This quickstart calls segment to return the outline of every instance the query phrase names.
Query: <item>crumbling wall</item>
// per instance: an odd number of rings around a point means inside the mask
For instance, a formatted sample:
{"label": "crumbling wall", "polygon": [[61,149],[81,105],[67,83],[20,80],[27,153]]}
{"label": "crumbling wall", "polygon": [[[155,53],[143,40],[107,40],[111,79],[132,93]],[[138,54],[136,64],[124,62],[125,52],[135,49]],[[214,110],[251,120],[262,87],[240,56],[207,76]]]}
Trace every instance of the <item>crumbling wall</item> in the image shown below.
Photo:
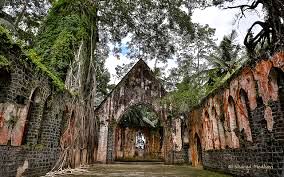
{"label": "crumbling wall", "polygon": [[[284,53],[280,52],[273,57],[269,59],[257,61],[255,65],[242,68],[242,70],[230,80],[225,88],[217,90],[206,98],[200,106],[191,111],[189,115],[189,123],[191,126],[190,138],[191,158],[193,166],[199,165],[198,158],[202,158],[202,162],[204,167],[231,173],[240,176],[244,175],[257,176],[283,176],[284,148],[284,143],[283,139],[284,135],[283,97],[284,63]],[[197,152],[197,145],[194,138],[196,134],[200,137],[202,146],[202,153]]]}
{"label": "crumbling wall", "polygon": [[132,106],[143,104],[150,107],[154,111],[155,111],[163,124],[166,119],[166,109],[156,100],[165,95],[165,91],[159,81],[155,78],[153,73],[144,61],[140,59],[129,72],[101,104],[95,111],[96,116],[99,118],[100,125],[99,142],[97,155],[97,160],[104,163],[108,161],[110,162],[114,160],[113,157],[114,152],[111,150],[115,148],[114,141],[116,126],[123,114]]}
{"label": "crumbling wall", "polygon": [[[159,131],[159,129],[155,129],[148,127],[139,127],[135,128],[123,127],[117,127],[116,129],[115,144],[115,159],[118,160],[158,160],[163,158],[161,152],[162,147],[161,140],[161,136],[162,136]],[[138,131],[142,133],[144,136],[145,140],[145,144],[144,149],[142,149],[136,148],[136,139],[137,133]]]}
{"label": "crumbling wall", "polygon": [[15,44],[10,44],[13,46],[6,47],[2,45],[0,48],[0,54],[4,53],[6,58],[9,62],[9,66],[0,69],[0,157],[0,176],[13,177],[17,174],[30,177],[43,175],[50,170],[55,164],[60,154],[59,140],[60,138],[62,116],[64,105],[68,102],[69,94],[62,91],[58,91],[48,76],[38,69],[36,65],[29,61],[18,46]]}

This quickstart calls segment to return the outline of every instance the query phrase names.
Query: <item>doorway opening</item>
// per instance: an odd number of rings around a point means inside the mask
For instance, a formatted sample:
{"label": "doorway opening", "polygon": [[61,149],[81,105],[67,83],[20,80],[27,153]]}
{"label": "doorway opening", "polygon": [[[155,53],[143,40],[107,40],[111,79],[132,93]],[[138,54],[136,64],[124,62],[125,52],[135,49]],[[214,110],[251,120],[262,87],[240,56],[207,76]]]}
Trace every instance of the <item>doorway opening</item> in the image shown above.
{"label": "doorway opening", "polygon": [[115,160],[118,161],[163,161],[163,128],[159,119],[156,113],[147,105],[136,105],[129,108],[122,116],[116,127],[115,132]]}
{"label": "doorway opening", "polygon": [[196,160],[197,164],[195,165],[199,166],[202,166],[202,147],[200,139],[198,135],[196,133],[195,136],[195,142],[197,150],[197,159]]}

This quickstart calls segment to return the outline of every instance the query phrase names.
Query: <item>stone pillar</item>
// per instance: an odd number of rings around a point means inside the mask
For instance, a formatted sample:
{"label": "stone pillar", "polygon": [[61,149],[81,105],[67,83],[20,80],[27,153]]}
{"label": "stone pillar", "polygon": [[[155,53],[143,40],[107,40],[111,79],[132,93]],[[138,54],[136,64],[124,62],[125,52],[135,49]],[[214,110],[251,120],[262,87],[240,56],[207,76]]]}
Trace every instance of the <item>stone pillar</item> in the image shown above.
{"label": "stone pillar", "polygon": [[[44,110],[44,114],[42,118],[43,119],[42,121],[40,137],[38,138],[40,138],[38,142],[43,145],[52,148],[57,147],[59,146],[60,128],[60,124],[62,120],[62,113],[56,114],[50,111],[54,111],[54,109],[51,110],[45,111]],[[56,106],[58,106],[57,104]]]}
{"label": "stone pillar", "polygon": [[102,163],[106,163],[107,155],[108,133],[108,122],[104,121],[106,122],[100,124],[99,138],[97,154],[97,161]]}
{"label": "stone pillar", "polygon": [[31,108],[29,114],[29,119],[25,121],[28,121],[28,129],[26,133],[25,142],[27,144],[37,144],[39,132],[40,124],[42,117],[43,107],[44,107],[42,103],[41,102],[39,103],[34,103],[36,104],[31,106],[33,107]]}
{"label": "stone pillar", "polygon": [[112,163],[114,160],[114,150],[115,146],[114,148],[115,142],[114,144],[115,138],[115,133],[112,123],[111,126],[110,124],[108,128],[107,141],[107,147],[106,152],[107,150],[106,154],[107,152],[106,157],[106,163]]}

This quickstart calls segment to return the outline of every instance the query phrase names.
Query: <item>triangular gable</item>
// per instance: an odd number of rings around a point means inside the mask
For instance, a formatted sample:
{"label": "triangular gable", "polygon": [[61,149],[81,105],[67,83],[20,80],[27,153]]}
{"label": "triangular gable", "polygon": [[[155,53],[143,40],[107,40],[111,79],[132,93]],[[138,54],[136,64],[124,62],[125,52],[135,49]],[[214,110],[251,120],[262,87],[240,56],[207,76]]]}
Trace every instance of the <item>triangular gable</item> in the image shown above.
{"label": "triangular gable", "polygon": [[[161,85],[162,85],[159,80],[155,77],[154,73],[147,64],[144,60],[140,59],[139,61],[134,64],[134,65],[120,81],[112,90],[105,98],[95,110],[99,109],[104,102],[108,99],[108,97],[112,95],[112,93],[122,85],[123,85],[123,83],[133,76],[135,77],[134,75],[141,72],[142,71],[138,71],[141,70],[145,71],[142,73],[144,74],[149,74],[148,77],[151,77],[155,82],[160,84]],[[162,88],[164,93],[166,93],[165,89],[163,88]],[[146,73],[145,72],[146,70]]]}

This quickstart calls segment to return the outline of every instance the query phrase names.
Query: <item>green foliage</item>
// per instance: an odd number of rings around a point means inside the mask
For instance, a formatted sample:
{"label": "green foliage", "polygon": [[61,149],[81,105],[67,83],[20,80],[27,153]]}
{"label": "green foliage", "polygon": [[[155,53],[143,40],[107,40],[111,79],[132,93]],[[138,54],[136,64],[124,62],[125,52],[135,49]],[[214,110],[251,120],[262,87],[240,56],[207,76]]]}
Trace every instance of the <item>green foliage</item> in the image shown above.
{"label": "green foliage", "polygon": [[47,11],[50,6],[50,4],[48,0],[23,0],[25,1],[20,0],[14,1],[16,0],[6,0],[0,2],[0,24],[4,24],[7,28],[11,29],[13,33],[21,39],[25,41],[29,41],[30,44],[36,34],[36,32],[40,25],[42,20],[45,16],[47,13]]}
{"label": "green foliage", "polygon": [[[179,67],[172,70],[169,78],[176,83],[174,91],[170,92],[166,98],[163,101],[169,105],[172,105],[174,111],[181,112],[189,111],[193,107],[200,103],[202,99],[216,90],[226,83],[226,81],[230,79],[232,75],[240,69],[246,58],[240,45],[235,43],[236,33],[234,30],[230,35],[224,37],[219,46],[214,46],[214,40],[212,40],[212,30],[204,28],[201,28],[198,35],[197,50],[191,53],[189,52],[189,56],[178,61],[178,65]],[[195,67],[197,62],[202,59],[206,59],[203,65]],[[207,59],[207,65],[205,64]],[[198,47],[201,43],[202,45]]]}
{"label": "green foliage", "polygon": [[16,50],[15,48],[13,49],[13,47],[17,46],[19,50],[20,48],[21,56],[23,53],[26,55],[21,57],[19,61],[24,63],[28,61],[23,60],[26,59],[34,64],[39,72],[43,72],[44,73],[49,77],[50,77],[53,83],[59,90],[63,90],[65,87],[63,81],[54,73],[46,66],[41,62],[41,59],[33,49],[32,51],[32,49],[25,52],[19,44],[14,42],[13,41],[10,34],[9,33],[4,27],[0,26],[0,41],[2,45],[3,49],[1,47],[0,56],[0,67],[8,67],[11,63],[7,57],[8,56],[4,56],[4,52],[2,55],[1,53],[6,51],[7,52],[12,52],[9,50]]}
{"label": "green foliage", "polygon": [[48,76],[52,79],[52,83],[56,86],[61,90],[63,90],[65,87],[64,82],[54,73],[46,66],[42,63],[41,64],[41,59],[34,50],[30,49],[27,53],[28,58],[37,66],[39,70],[43,71]]}
{"label": "green foliage", "polygon": [[[50,68],[63,80],[65,79],[69,64],[73,61],[74,57],[74,51],[79,44],[82,39],[88,39],[89,35],[90,28],[89,17],[84,14],[84,8],[80,9],[84,4],[81,2],[83,5],[78,4],[78,1],[64,1],[62,0],[57,2],[51,10],[41,29],[38,37],[36,43],[36,47],[35,49],[42,58],[42,62]],[[74,11],[70,11],[70,8],[74,8]]]}
{"label": "green foliage", "polygon": [[140,127],[149,126],[153,128],[159,127],[159,121],[155,113],[147,107],[143,105],[138,105],[130,108],[122,117],[119,123],[121,126],[128,127]]}
{"label": "green foliage", "polygon": [[[7,29],[0,25],[0,42],[2,46],[0,47],[4,47],[8,48],[12,47],[13,41],[11,37],[10,33]],[[3,52],[2,50],[1,52]]]}
{"label": "green foliage", "polygon": [[8,67],[9,67],[11,63],[10,62],[5,56],[1,55],[0,56],[0,68],[4,68],[8,69]]}
{"label": "green foliage", "polygon": [[97,68],[96,75],[97,87],[96,104],[99,105],[103,99],[107,96],[110,91],[111,89],[112,91],[112,87],[108,84],[110,80],[110,75],[108,71],[105,67],[105,62],[104,58],[97,56]]}
{"label": "green foliage", "polygon": [[162,103],[169,105],[171,105],[174,113],[186,112],[190,110],[190,108],[199,103],[199,101],[204,97],[206,90],[206,88],[205,87],[194,82],[191,82],[185,81],[178,84],[177,85],[177,89],[169,93],[162,101]]}

